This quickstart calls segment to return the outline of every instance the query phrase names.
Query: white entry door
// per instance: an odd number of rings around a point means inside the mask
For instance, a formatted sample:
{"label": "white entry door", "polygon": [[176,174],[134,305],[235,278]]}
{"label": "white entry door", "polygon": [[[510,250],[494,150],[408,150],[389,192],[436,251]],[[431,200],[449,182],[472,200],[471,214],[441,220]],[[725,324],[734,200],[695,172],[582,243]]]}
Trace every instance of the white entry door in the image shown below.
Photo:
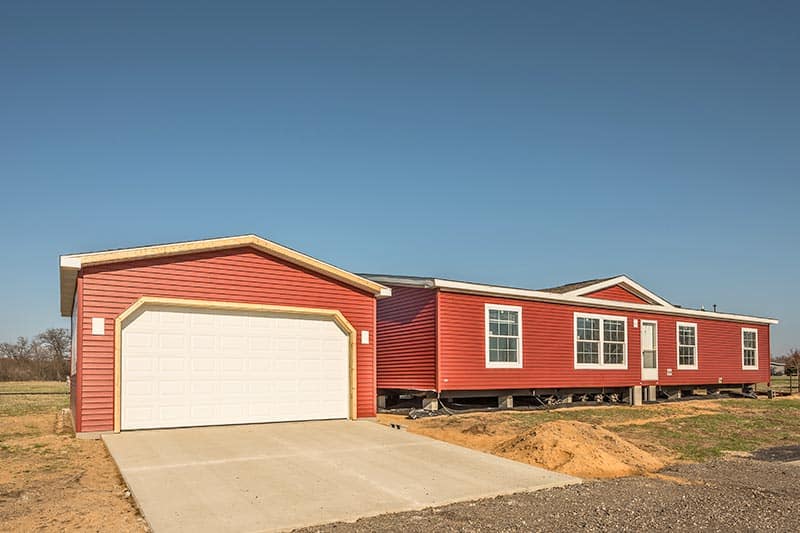
{"label": "white entry door", "polygon": [[166,307],[146,309],[130,318],[122,329],[121,350],[121,429],[139,429],[344,418],[348,417],[349,377],[348,336],[332,320],[241,312],[193,310]]}
{"label": "white entry door", "polygon": [[640,330],[641,334],[642,368],[642,381],[654,381],[658,380],[658,363],[657,340],[657,322],[642,321]]}

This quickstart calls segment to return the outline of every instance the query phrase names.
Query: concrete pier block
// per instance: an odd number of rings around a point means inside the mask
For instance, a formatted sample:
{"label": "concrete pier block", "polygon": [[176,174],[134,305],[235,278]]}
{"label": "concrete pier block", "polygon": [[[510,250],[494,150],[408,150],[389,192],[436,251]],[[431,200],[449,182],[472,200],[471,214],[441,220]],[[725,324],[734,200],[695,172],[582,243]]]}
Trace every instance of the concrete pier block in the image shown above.
{"label": "concrete pier block", "polygon": [[423,409],[433,411],[439,410],[438,399],[435,397],[426,397],[422,399]]}
{"label": "concrete pier block", "polygon": [[657,386],[653,385],[649,385],[651,386],[648,386],[647,399],[648,401],[652,402],[657,400]]}
{"label": "concrete pier block", "polygon": [[513,408],[513,395],[504,395],[498,397],[498,407],[504,409],[508,409]]}
{"label": "concrete pier block", "polygon": [[643,402],[642,393],[642,386],[633,386],[631,392],[631,405],[636,406],[641,406]]}

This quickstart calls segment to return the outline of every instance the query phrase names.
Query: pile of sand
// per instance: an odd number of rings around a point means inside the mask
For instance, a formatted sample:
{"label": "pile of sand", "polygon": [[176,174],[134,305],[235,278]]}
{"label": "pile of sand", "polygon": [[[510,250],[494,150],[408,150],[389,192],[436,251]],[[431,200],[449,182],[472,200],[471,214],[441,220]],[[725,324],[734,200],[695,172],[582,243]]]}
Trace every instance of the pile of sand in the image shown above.
{"label": "pile of sand", "polygon": [[584,478],[610,478],[640,474],[657,471],[665,466],[663,462],[651,454],[639,448],[615,434],[598,426],[576,421],[555,421],[545,423],[501,443],[494,448],[493,453],[518,461]]}

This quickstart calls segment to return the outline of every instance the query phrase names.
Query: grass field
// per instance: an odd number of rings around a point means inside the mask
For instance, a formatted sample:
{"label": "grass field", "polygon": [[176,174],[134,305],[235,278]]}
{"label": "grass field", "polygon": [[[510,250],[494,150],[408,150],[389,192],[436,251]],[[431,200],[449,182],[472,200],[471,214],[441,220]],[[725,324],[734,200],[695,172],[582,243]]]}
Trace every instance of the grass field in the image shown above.
{"label": "grass field", "polygon": [[653,421],[642,424],[634,424],[612,427],[618,434],[644,448],[655,443],[672,451],[680,461],[701,461],[721,456],[726,452],[747,452],[766,447],[800,444],[800,398],[761,400],[739,399],[715,401],[715,412],[702,413]]}
{"label": "grass field", "polygon": [[69,391],[65,382],[48,382],[30,381],[28,382],[0,382],[0,416],[16,416],[41,413],[53,413],[69,406]]}
{"label": "grass field", "polygon": [[69,394],[69,389],[65,381],[58,382],[48,381],[11,381],[9,382],[0,382],[0,394],[5,393],[60,393]]}

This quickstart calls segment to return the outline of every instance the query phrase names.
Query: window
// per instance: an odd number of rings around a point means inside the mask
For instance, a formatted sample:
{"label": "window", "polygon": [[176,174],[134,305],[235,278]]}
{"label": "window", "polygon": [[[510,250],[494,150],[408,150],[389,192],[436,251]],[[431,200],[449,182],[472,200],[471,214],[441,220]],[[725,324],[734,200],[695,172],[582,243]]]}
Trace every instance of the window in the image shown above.
{"label": "window", "polygon": [[743,369],[758,369],[758,333],[756,329],[742,328],[742,361]]}
{"label": "window", "polygon": [[522,367],[521,307],[494,305],[486,304],[486,367],[503,367],[518,368]]}
{"label": "window", "polygon": [[582,314],[575,314],[575,368],[627,368],[626,356],[627,348],[626,328],[627,318],[623,317]]}
{"label": "window", "polygon": [[697,325],[693,323],[685,323],[677,322],[677,329],[678,369],[698,369],[697,352]]}

